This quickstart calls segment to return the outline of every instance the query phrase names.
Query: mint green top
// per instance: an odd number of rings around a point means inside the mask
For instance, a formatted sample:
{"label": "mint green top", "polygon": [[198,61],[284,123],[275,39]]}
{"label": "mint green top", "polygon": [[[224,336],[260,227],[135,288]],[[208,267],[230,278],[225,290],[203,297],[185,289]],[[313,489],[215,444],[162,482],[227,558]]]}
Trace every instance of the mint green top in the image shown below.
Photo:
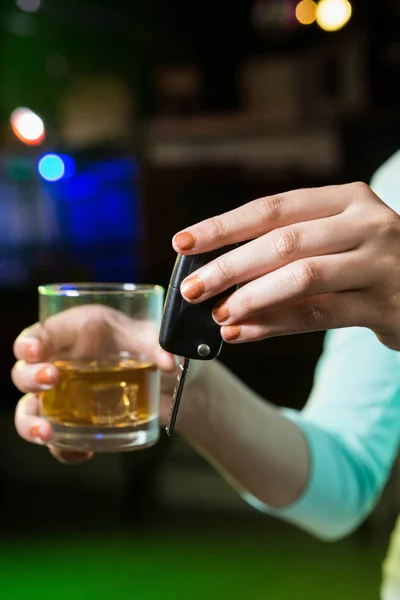
{"label": "mint green top", "polygon": [[[357,527],[373,508],[386,482],[397,454],[400,438],[400,354],[385,347],[370,330],[362,328],[349,328],[327,332],[323,353],[317,366],[314,385],[308,403],[302,411],[286,410],[285,414],[303,431],[309,445],[311,460],[311,472],[308,484],[301,498],[289,508],[277,511],[261,505],[253,498],[246,498],[249,502],[261,509],[287,520],[321,538],[334,540],[350,532]],[[380,168],[373,178],[371,185],[378,196],[393,209],[400,213],[400,151]]]}

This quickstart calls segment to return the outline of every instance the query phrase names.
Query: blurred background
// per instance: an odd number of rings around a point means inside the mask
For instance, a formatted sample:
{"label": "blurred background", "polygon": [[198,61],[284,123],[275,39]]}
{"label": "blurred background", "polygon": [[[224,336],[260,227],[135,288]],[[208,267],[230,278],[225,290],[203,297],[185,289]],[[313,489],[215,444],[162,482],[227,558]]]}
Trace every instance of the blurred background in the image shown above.
{"label": "blurred background", "polygon": [[[392,478],[375,513],[352,538],[328,546],[249,508],[204,461],[176,437],[145,451],[123,455],[104,455],[75,468],[60,465],[44,450],[21,441],[13,429],[13,410],[19,395],[11,384],[12,342],[19,332],[37,319],[37,284],[65,281],[128,281],[167,284],[174,260],[170,237],[184,226],[261,196],[294,188],[370,179],[372,172],[400,146],[400,1],[294,0],[167,0],[0,0],[0,244],[1,384],[3,388],[0,417],[0,587],[6,600],[23,600],[33,593],[47,599],[204,598],[304,599],[377,598],[381,564],[389,530],[400,504],[396,476]],[[221,359],[255,389],[274,402],[301,408],[307,398],[324,336],[316,333],[225,349]]]}

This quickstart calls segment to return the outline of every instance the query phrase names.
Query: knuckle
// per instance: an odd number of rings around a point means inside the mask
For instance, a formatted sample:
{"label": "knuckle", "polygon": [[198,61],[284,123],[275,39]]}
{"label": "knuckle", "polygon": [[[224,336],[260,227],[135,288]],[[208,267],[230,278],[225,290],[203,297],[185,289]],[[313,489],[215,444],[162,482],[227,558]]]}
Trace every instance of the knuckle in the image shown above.
{"label": "knuckle", "polygon": [[234,278],[235,274],[233,266],[230,264],[226,258],[220,259],[215,262],[215,268],[221,279],[225,282],[231,282]]}
{"label": "knuckle", "polygon": [[278,195],[273,196],[265,197],[258,199],[255,203],[255,208],[259,215],[260,221],[266,223],[270,223],[278,220],[282,213],[283,197]]}
{"label": "knuckle", "polygon": [[14,383],[15,383],[20,379],[21,369],[25,366],[25,362],[21,360],[18,360],[13,366],[11,370],[11,376]]}
{"label": "knuckle", "polygon": [[360,181],[359,181],[349,184],[349,186],[353,200],[356,201],[360,199],[364,199],[372,194],[372,191],[369,185],[364,182]]}
{"label": "knuckle", "polygon": [[326,309],[314,304],[305,304],[298,306],[298,313],[301,320],[306,329],[314,327],[318,327],[319,325],[326,324],[328,317],[329,317],[328,312]]}
{"label": "knuckle", "polygon": [[385,207],[385,210],[375,211],[371,215],[366,224],[371,235],[369,238],[373,243],[382,243],[382,240],[389,244],[398,244],[400,233],[400,218]]}
{"label": "knuckle", "polygon": [[376,232],[382,229],[386,229],[388,224],[384,218],[382,218],[382,214],[377,211],[372,211],[365,220],[365,225],[369,233],[373,233],[376,234]]}
{"label": "knuckle", "polygon": [[221,240],[225,238],[226,234],[226,229],[222,219],[221,216],[218,215],[211,218],[210,222],[212,229],[212,233],[213,237],[217,240]]}
{"label": "knuckle", "polygon": [[379,223],[379,227],[384,234],[391,238],[394,237],[397,243],[400,232],[400,219],[396,215],[388,214],[380,218]]}
{"label": "knuckle", "polygon": [[[372,300],[373,300],[372,304],[374,311],[374,321],[377,323],[385,323],[390,329],[390,325],[398,320],[399,293],[392,291],[394,290],[385,289],[385,282],[382,282],[382,286],[380,289],[380,293],[374,294]],[[382,294],[383,289],[387,293]]]}
{"label": "knuckle", "polygon": [[84,314],[85,320],[95,323],[106,321],[110,314],[114,314],[109,312],[110,310],[108,306],[97,304],[99,305],[90,305],[87,309]]}
{"label": "knuckle", "polygon": [[270,337],[274,334],[273,327],[270,325],[264,324],[259,326],[257,330],[252,337],[253,341],[263,340]]}
{"label": "knuckle", "polygon": [[322,279],[322,268],[318,263],[314,261],[309,260],[307,261],[302,261],[296,265],[293,270],[293,277],[295,285],[300,292],[306,292],[313,289],[318,282]]}
{"label": "knuckle", "polygon": [[240,310],[241,315],[246,315],[251,314],[254,310],[254,302],[253,295],[248,291],[243,288],[241,291],[239,302]]}
{"label": "knuckle", "polygon": [[287,260],[298,254],[299,254],[301,241],[300,240],[300,235],[297,229],[293,228],[288,228],[273,236],[273,242],[276,250],[278,254],[283,260]]}

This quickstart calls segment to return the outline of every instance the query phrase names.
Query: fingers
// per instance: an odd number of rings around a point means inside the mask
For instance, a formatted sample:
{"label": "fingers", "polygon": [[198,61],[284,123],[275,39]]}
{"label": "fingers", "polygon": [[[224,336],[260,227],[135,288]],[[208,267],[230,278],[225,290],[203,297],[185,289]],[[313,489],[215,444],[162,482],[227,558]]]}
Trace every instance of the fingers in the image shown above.
{"label": "fingers", "polygon": [[84,305],[65,310],[46,319],[44,324],[38,323],[23,331],[14,344],[14,352],[17,359],[21,359],[27,362],[50,361],[55,354],[59,356],[73,347],[75,356],[81,358],[92,354],[94,348],[104,348],[112,345],[113,339],[113,331],[110,326],[118,311],[108,307],[99,305]]}
{"label": "fingers", "polygon": [[348,251],[361,244],[363,240],[363,228],[359,227],[355,220],[349,220],[347,215],[342,215],[321,219],[316,222],[305,222],[281,228],[273,231],[227,253],[195,272],[182,283],[181,291],[186,300],[194,302],[201,301],[218,294],[236,284],[252,280],[271,272],[291,262],[310,256],[318,256]]}
{"label": "fingers", "polygon": [[65,313],[61,313],[52,317],[46,321],[46,326],[37,323],[26,329],[18,336],[14,343],[14,354],[17,360],[23,360],[28,363],[35,363],[39,361],[48,359],[56,351],[72,343],[76,336],[76,325],[73,318],[71,319],[67,310]]}
{"label": "fingers", "polygon": [[292,191],[279,195],[261,198],[226,213],[198,223],[175,235],[173,239],[173,247],[179,253],[187,254],[205,252],[231,244],[253,239],[274,229],[296,223],[318,219],[339,214],[354,200],[354,193],[351,185],[344,185],[310,189]]}
{"label": "fingers", "polygon": [[156,355],[156,363],[160,370],[166,373],[172,373],[176,368],[176,364],[175,357],[171,354],[165,351],[160,348]]}
{"label": "fingers", "polygon": [[221,328],[221,334],[224,340],[229,343],[242,343],[258,341],[272,337],[316,331],[323,331],[334,328],[339,328],[351,326],[366,326],[370,318],[368,307],[364,300],[361,292],[345,292],[318,296],[301,301],[292,306],[260,315],[247,320],[237,325],[226,326]]}
{"label": "fingers", "polygon": [[110,327],[112,329],[116,344],[119,350],[124,350],[129,352],[134,356],[138,356],[142,355],[154,361],[161,370],[168,372],[175,368],[175,361],[173,356],[160,348],[158,341],[158,328],[154,322],[143,320],[136,320],[120,312],[115,311],[113,315],[111,312],[108,318]]}
{"label": "fingers", "polygon": [[51,427],[49,423],[39,417],[39,399],[37,395],[33,394],[28,394],[21,399],[17,406],[15,414],[15,426],[19,435],[24,439],[30,442],[43,445],[47,444],[51,437]]}
{"label": "fingers", "polygon": [[41,329],[39,324],[36,324],[31,327],[24,330],[15,341],[13,349],[15,358],[18,360],[23,360],[29,363],[34,363],[42,359],[42,338]]}
{"label": "fingers", "polygon": [[[106,354],[114,355],[120,352],[127,351],[134,356],[144,355],[148,359],[155,360],[159,350],[158,339],[158,333],[155,323],[150,320],[133,319],[124,313],[109,307],[97,305],[87,305],[72,308],[48,318],[44,324],[36,324],[22,332],[15,342],[14,347],[14,352],[17,359],[30,363],[41,361],[51,362],[54,356],[60,357],[64,355],[74,359],[87,358],[94,359],[98,355],[102,357]],[[171,360],[164,357],[162,361],[168,370]]]}
{"label": "fingers", "polygon": [[237,290],[225,300],[214,308],[213,317],[216,322],[221,325],[237,324],[263,311],[272,310],[305,298],[328,293],[355,290],[363,288],[367,286],[372,275],[370,271],[360,268],[360,260],[356,252],[351,252],[330,256],[324,256],[301,260],[286,266],[247,284]]}
{"label": "fingers", "polygon": [[30,364],[25,362],[26,361],[19,360],[14,366],[11,374],[14,385],[21,391],[25,393],[30,392],[36,393],[42,391],[48,390],[56,385],[58,378],[58,372],[55,366],[51,364],[45,363]]}
{"label": "fingers", "polygon": [[[18,434],[26,441],[40,445],[48,445],[51,441],[52,430],[50,424],[39,416],[39,399],[37,395],[30,393],[23,397],[18,403],[15,414],[15,424]],[[59,450],[50,446],[49,449],[52,455],[64,464],[77,464],[87,460],[93,456],[93,453],[73,452]]]}

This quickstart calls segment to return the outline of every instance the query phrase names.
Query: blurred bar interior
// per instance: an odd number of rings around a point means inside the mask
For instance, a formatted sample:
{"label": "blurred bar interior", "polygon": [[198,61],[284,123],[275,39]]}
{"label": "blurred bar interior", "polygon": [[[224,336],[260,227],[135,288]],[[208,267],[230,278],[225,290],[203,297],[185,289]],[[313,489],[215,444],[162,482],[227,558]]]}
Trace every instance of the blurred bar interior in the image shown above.
{"label": "blurred bar interior", "polygon": [[[319,543],[248,508],[216,473],[177,438],[137,454],[97,457],[91,463],[72,469],[58,465],[47,453],[18,439],[13,427],[13,410],[19,395],[10,382],[13,340],[20,331],[37,319],[36,285],[56,281],[129,281],[167,284],[174,259],[170,237],[185,225],[237,206],[259,196],[299,187],[369,180],[374,170],[398,148],[400,136],[400,1],[296,0],[167,0],[1,0],[0,141],[0,293],[1,312],[0,515],[1,538],[0,583],[6,600],[22,600],[34,589],[44,599],[130,597],[140,591],[140,598],[201,598],[205,591],[213,598],[320,598],[318,583],[325,582],[324,600],[337,599],[340,578],[347,580],[348,598],[375,598],[384,544],[376,530],[392,523],[398,498],[397,480],[391,481],[378,509],[353,539],[322,549]],[[307,397],[324,336],[315,334],[271,340],[243,348],[225,348],[222,360],[254,388],[279,405],[296,396],[299,408]]]}

